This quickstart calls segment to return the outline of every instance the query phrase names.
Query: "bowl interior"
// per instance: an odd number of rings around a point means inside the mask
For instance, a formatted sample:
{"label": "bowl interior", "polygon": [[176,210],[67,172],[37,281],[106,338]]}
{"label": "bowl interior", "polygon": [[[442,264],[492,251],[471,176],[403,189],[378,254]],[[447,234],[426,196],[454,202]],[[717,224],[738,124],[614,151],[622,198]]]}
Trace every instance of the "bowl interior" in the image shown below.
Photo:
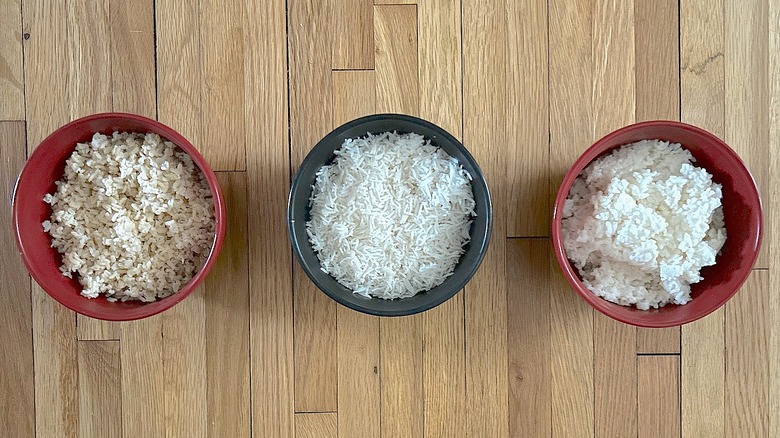
{"label": "bowl interior", "polygon": [[[567,174],[557,195],[553,219],[553,242],[556,255],[565,275],[577,292],[597,310],[617,320],[634,325],[648,327],[669,327],[684,324],[705,316],[724,304],[740,287],[749,274],[756,259],[761,242],[762,210],[759,194],[752,176],[734,151],[714,135],[695,127],[677,122],[655,121],[632,125],[608,135],[596,143],[581,156]],[[692,285],[692,300],[686,305],[667,305],[661,308],[644,311],[611,303],[595,295],[582,284],[579,274],[566,257],[561,238],[561,215],[564,201],[575,178],[592,160],[620,146],[644,139],[657,139],[678,143],[691,152],[695,159],[695,164],[704,168],[713,175],[713,181],[722,185],[724,215],[727,239],[713,266],[702,268],[703,281]]]}
{"label": "bowl interior", "polygon": [[[35,280],[48,294],[67,307],[81,314],[104,320],[133,320],[153,315],[171,307],[191,293],[209,271],[220,249],[225,227],[223,199],[216,178],[204,160],[187,140],[170,128],[153,120],[130,114],[109,113],[85,117],[62,127],[45,139],[35,150],[25,165],[16,183],[13,205],[13,220],[18,246],[25,264]],[[65,161],[75,149],[76,143],[89,141],[95,132],[110,134],[115,131],[140,132],[154,132],[171,141],[192,156],[193,160],[200,168],[209,183],[215,204],[216,231],[214,244],[204,266],[178,293],[152,303],[130,302],[109,302],[102,296],[91,300],[79,294],[82,288],[76,279],[68,279],[59,272],[63,257],[51,245],[51,238],[42,228],[41,223],[50,218],[52,210],[49,204],[43,202],[44,195],[56,191],[55,181],[61,179],[64,173]]]}
{"label": "bowl interior", "polygon": [[[355,310],[370,314],[384,316],[397,316],[413,314],[432,308],[453,296],[463,287],[476,271],[488,246],[492,216],[490,198],[486,183],[476,162],[460,142],[442,129],[426,121],[411,116],[388,114],[381,114],[360,118],[341,126],[322,139],[311,151],[300,166],[292,186],[288,206],[288,225],[293,249],[304,270],[312,281],[324,292],[338,302]],[[473,178],[472,189],[476,205],[476,214],[471,229],[471,238],[453,274],[437,287],[409,298],[393,300],[369,299],[355,294],[320,269],[319,261],[309,242],[304,223],[310,218],[309,202],[318,169],[332,162],[335,150],[341,147],[345,139],[364,136],[368,133],[378,134],[389,131],[404,133],[413,132],[421,135],[457,159]]]}

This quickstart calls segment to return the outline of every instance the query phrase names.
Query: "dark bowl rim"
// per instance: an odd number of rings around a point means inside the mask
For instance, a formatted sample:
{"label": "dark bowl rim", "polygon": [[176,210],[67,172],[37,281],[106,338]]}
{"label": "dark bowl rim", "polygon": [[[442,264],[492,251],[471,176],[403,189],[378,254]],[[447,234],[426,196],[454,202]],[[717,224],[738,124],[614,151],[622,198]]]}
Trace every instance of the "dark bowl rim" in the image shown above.
{"label": "dark bowl rim", "polygon": [[[338,303],[353,310],[370,315],[385,317],[397,317],[413,315],[429,310],[440,305],[454,296],[470,281],[481,265],[487,252],[491,240],[493,217],[493,205],[489,187],[480,167],[475,159],[462,143],[447,131],[436,124],[415,116],[395,113],[379,113],[356,118],[341,125],[330,132],[314,145],[299,166],[293,179],[289,193],[286,218],[289,238],[293,252],[299,264],[308,277],[317,287],[321,291]],[[479,253],[467,275],[450,291],[438,295],[435,300],[420,306],[400,311],[370,309],[342,299],[340,295],[331,291],[321,283],[313,273],[311,267],[304,261],[300,248],[299,240],[293,226],[294,219],[292,215],[294,194],[301,189],[302,170],[313,161],[313,151],[329,144],[345,130],[376,120],[395,120],[408,122],[420,125],[436,132],[453,144],[463,153],[469,163],[476,170],[476,174],[472,176],[472,183],[477,182],[484,186],[486,195],[487,213],[484,237],[479,243]],[[308,238],[304,237],[307,243]]]}
{"label": "dark bowl rim", "polygon": [[[622,323],[638,327],[651,328],[663,328],[678,327],[701,319],[720,308],[738,292],[747,279],[758,258],[763,239],[764,220],[763,205],[758,187],[754,177],[739,155],[723,140],[714,134],[702,128],[679,121],[669,120],[650,120],[624,126],[605,135],[594,143],[579,155],[569,168],[557,192],[552,214],[551,226],[551,243],[559,266],[563,272],[565,278],[575,292],[593,308],[606,316]],[[574,173],[576,167],[581,158],[590,152],[601,148],[603,144],[624,133],[639,128],[650,128],[659,126],[679,128],[685,130],[691,131],[708,138],[723,148],[724,152],[728,154],[740,164],[741,168],[750,178],[752,191],[756,196],[758,213],[757,236],[754,244],[750,263],[751,267],[733,290],[729,292],[719,304],[698,314],[688,316],[680,319],[673,324],[657,323],[652,321],[640,322],[610,313],[598,306],[594,305],[599,300],[607,301],[597,296],[585,287],[578,278],[566,254],[563,244],[561,225],[563,205],[574,180],[585,167],[606,151],[604,151],[583,165]]]}
{"label": "dark bowl rim", "polygon": [[144,319],[161,313],[175,306],[195,291],[215,265],[222,248],[226,232],[227,212],[223,193],[215,173],[207,161],[187,138],[176,130],[156,120],[138,114],[118,112],[106,112],[88,115],[71,121],[59,127],[37,144],[39,146],[53,140],[63,131],[73,126],[95,120],[110,119],[119,121],[128,120],[149,124],[160,130],[168,130],[181,138],[181,142],[163,136],[164,139],[172,142],[193,158],[193,162],[201,171],[209,186],[213,199],[215,219],[214,241],[203,265],[188,282],[175,293],[158,301],[167,300],[169,305],[159,307],[150,312],[139,312],[130,316],[124,316],[120,313],[108,315],[98,314],[89,310],[84,310],[60,298],[43,278],[41,273],[27,252],[19,228],[19,213],[16,202],[19,191],[19,185],[24,175],[31,171],[28,165],[35,157],[47,153],[38,147],[27,157],[15,181],[11,199],[12,223],[16,245],[25,266],[32,278],[48,295],[67,308],[78,314],[101,320],[118,322]]}

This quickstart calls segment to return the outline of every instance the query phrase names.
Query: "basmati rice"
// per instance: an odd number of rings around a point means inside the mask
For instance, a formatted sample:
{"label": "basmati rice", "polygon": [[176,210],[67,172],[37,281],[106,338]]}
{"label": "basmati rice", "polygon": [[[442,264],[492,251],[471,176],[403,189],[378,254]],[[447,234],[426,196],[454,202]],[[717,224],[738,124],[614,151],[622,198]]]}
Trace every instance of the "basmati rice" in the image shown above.
{"label": "basmati rice", "polygon": [[470,175],[456,160],[415,133],[401,134],[387,132],[362,138],[345,140],[332,164],[322,167],[318,172],[310,201],[311,219],[305,224],[309,239],[320,261],[321,269],[356,294],[387,299],[406,298],[439,285],[452,274],[469,239],[472,218],[476,216]]}

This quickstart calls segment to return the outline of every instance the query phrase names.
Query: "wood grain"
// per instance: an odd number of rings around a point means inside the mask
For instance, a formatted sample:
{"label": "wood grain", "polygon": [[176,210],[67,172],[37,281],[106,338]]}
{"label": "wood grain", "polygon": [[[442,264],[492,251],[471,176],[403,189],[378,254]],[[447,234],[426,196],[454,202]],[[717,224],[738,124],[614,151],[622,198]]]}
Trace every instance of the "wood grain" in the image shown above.
{"label": "wood grain", "polygon": [[[769,206],[772,210],[772,219],[769,223],[770,227],[769,252],[770,259],[769,284],[774,285],[780,284],[780,267],[777,263],[777,256],[780,252],[780,240],[774,236],[780,236],[780,221],[776,220],[780,204],[780,189],[774,176],[780,169],[780,4],[776,2],[769,2],[769,63],[770,123],[770,168],[771,184]],[[769,287],[769,328],[770,332],[769,345],[769,412],[780,412],[780,287]],[[776,415],[770,415],[769,422],[769,436],[780,436],[780,418]]]}
{"label": "wood grain", "polygon": [[244,133],[244,89],[243,38],[240,37],[244,31],[243,14],[243,0],[200,0],[200,17],[201,75],[205,91],[201,95],[201,104],[202,140],[204,156],[215,170],[246,170],[246,153]]}
{"label": "wood grain", "polygon": [[[0,300],[3,304],[0,308],[0,332],[4,334],[0,340],[0,351],[5,352],[0,357],[0,429],[10,436],[27,437],[35,436],[34,402],[35,398],[34,386],[33,335],[30,289],[30,279],[19,257],[11,231],[12,227],[11,214],[2,214],[0,218],[0,229],[5,231],[0,236],[0,256],[4,262],[0,266]],[[5,211],[9,211],[16,177],[20,172],[25,159],[26,146],[24,122],[0,122],[0,176],[0,195]]]}
{"label": "wood grain", "polygon": [[417,7],[412,5],[395,6],[375,6],[375,66],[377,105],[377,113],[398,113],[414,115],[419,114],[419,83],[418,78]]}
{"label": "wood grain", "polygon": [[0,120],[24,120],[25,116],[24,97],[24,91],[22,33],[21,0],[13,0],[0,3]]}
{"label": "wood grain", "polygon": [[[33,0],[22,0],[24,32],[30,34],[30,39],[24,42],[25,99],[26,105],[28,151],[32,151],[42,140],[58,127],[70,121],[70,103],[69,82],[72,75],[69,62],[68,19],[68,10],[66,2],[41,2]],[[53,81],[50,76],[51,72],[58,72]]]}
{"label": "wood grain", "polygon": [[331,22],[333,26],[329,31],[333,35],[332,44],[332,68],[343,70],[370,70],[374,68],[374,11],[373,0],[330,0],[331,10]]}
{"label": "wood grain", "polygon": [[381,435],[391,437],[422,437],[424,433],[424,420],[425,396],[423,380],[423,315],[413,315],[405,317],[380,319],[380,333],[381,381],[380,385],[381,405]]}
{"label": "wood grain", "polygon": [[413,5],[417,4],[417,0],[374,0],[374,5]]}
{"label": "wood grain", "polygon": [[538,437],[550,435],[552,428],[551,403],[550,308],[550,289],[549,241],[545,239],[511,239],[507,245],[507,304],[509,316],[507,330],[509,369],[509,435],[514,437],[531,436]]}
{"label": "wood grain", "polygon": [[768,349],[769,333],[769,312],[766,304],[769,298],[769,271],[754,271],[740,290],[725,306],[725,317],[726,360],[725,365],[725,426],[726,436],[769,436],[769,418],[778,414],[769,412],[769,353]]}
{"label": "wood grain", "polygon": [[[680,4],[680,50],[681,120],[704,128],[724,139],[724,107],[725,103],[724,68],[723,1],[684,0]],[[682,327],[681,354],[681,389],[682,433],[684,437],[725,437],[725,356],[724,309],[719,309],[703,319]]]}
{"label": "wood grain", "polygon": [[[594,140],[618,128],[635,121],[636,85],[633,73],[635,65],[634,2],[607,1],[609,2],[596,2],[593,14],[593,118]],[[593,335],[594,353],[595,435],[601,437],[616,437],[635,436],[637,432],[637,409],[636,329],[597,313],[594,322]]]}
{"label": "wood grain", "polygon": [[338,359],[339,363],[338,376],[338,436],[344,438],[376,437],[380,435],[380,384],[379,317],[362,314],[342,306],[338,306]]}
{"label": "wood grain", "polygon": [[[329,2],[305,2],[290,2],[288,15],[290,62],[290,166],[293,173],[310,149],[333,128],[332,110],[331,43]],[[294,277],[295,337],[295,410],[302,412],[336,411],[337,407],[337,356],[336,333],[336,303],[317,289],[295,261]]]}
{"label": "wood grain", "polygon": [[252,437],[293,437],[295,433],[294,416],[293,309],[291,254],[284,219],[290,176],[290,152],[288,116],[286,20],[285,0],[259,1],[246,0],[245,4],[246,20],[256,30],[244,33],[245,99],[245,117],[247,156],[248,205],[263,205],[263,214],[250,214],[248,218],[249,241],[250,303],[250,329],[252,428]]}
{"label": "wood grain", "polygon": [[333,100],[332,105],[334,109],[333,114],[333,126],[335,127],[354,119],[374,113],[376,106],[376,84],[374,71],[333,71],[332,76],[332,80]]}
{"label": "wood grain", "polygon": [[[680,120],[680,91],[679,44],[680,33],[679,0],[663,0],[655,2],[635,1],[635,55],[636,121],[655,120]],[[676,327],[664,329],[637,329],[637,353],[680,353],[680,329]]]}
{"label": "wood grain", "polygon": [[113,88],[113,111],[129,112],[156,119],[155,25],[154,0],[109,0],[111,44],[111,76]]}
{"label": "wood grain", "polygon": [[118,341],[80,341],[78,345],[78,379],[79,401],[79,436],[86,437],[95,437],[118,438],[122,436],[122,406],[120,345]]}
{"label": "wood grain", "polygon": [[725,438],[725,355],[724,310],[722,308],[700,320],[683,326],[682,330],[680,399],[682,415],[682,436],[707,438],[720,436]]}
{"label": "wood grain", "polygon": [[[584,67],[592,64],[591,32],[592,28],[592,1],[570,2],[563,0],[549,0],[550,120],[550,167],[552,186],[557,187],[568,168],[593,140],[591,106],[592,70]],[[561,274],[555,258],[551,257],[552,273],[550,290],[551,298],[551,352],[552,368],[551,377],[552,395],[553,437],[594,437],[593,322],[593,311],[571,288]]]}
{"label": "wood grain", "polygon": [[528,2],[507,1],[507,98],[506,115],[508,132],[506,141],[514,147],[507,147],[506,177],[508,186],[507,203],[507,226],[506,235],[512,237],[549,236],[550,201],[549,146],[548,70],[547,57],[548,44],[547,35],[547,0],[535,0]]}
{"label": "wood grain", "polygon": [[206,436],[208,429],[206,374],[206,348],[204,286],[200,286],[192,294],[162,315],[163,333],[162,353],[164,386],[164,413],[166,434],[180,436]]}
{"label": "wood grain", "polygon": [[338,438],[337,425],[338,417],[335,412],[329,412],[327,413],[299,413],[295,414],[295,434],[296,438]]}
{"label": "wood grain", "polygon": [[[452,298],[439,306],[423,314],[423,382],[425,394],[424,431],[426,437],[441,437],[462,435],[466,427],[464,293],[460,292]],[[418,80],[420,117],[439,125],[457,138],[462,140],[462,109],[461,9],[459,0],[436,1],[423,1],[418,6]]]}
{"label": "wood grain", "polygon": [[35,406],[42,407],[35,409],[36,436],[76,437],[79,430],[78,360],[76,333],[76,319],[75,314],[54,300],[36,284],[33,282],[32,296],[33,347],[35,370]]}
{"label": "wood grain", "polygon": [[637,359],[638,389],[638,437],[642,438],[671,437],[680,437],[680,406],[679,401],[680,379],[680,358],[676,356],[642,356]]}
{"label": "wood grain", "polygon": [[[755,180],[760,193],[768,193],[769,188],[768,159],[769,132],[768,67],[768,0],[754,0],[745,2],[724,2],[725,104],[725,140],[739,155],[745,163]],[[755,267],[768,268],[768,245],[762,247]],[[764,221],[772,221],[771,210],[764,212]]]}
{"label": "wood grain", "polygon": [[247,178],[245,173],[231,173],[218,173],[218,179],[225,198],[227,216],[227,231],[220,257],[205,282],[206,376],[208,427],[208,435],[212,437],[248,437],[251,433],[250,419],[249,306],[249,279],[247,253]]}
{"label": "wood grain", "polygon": [[[158,371],[164,369],[163,354],[163,314],[122,324],[120,357],[121,357],[122,380],[121,384],[122,396],[123,437],[129,438],[150,436],[161,437],[166,435],[165,412],[165,384],[164,373]],[[149,372],[149,370],[159,370],[156,372]]]}
{"label": "wood grain", "polygon": [[465,289],[466,389],[466,433],[472,436],[506,436],[508,432],[507,312],[507,300],[505,262],[506,204],[506,159],[500,148],[508,139],[504,130],[507,124],[506,79],[506,29],[507,25],[505,3],[500,1],[490,5],[483,2],[463,3],[464,86],[464,142],[475,157],[491,187],[493,207],[493,229],[497,236],[492,241],[480,268]]}
{"label": "wood grain", "polygon": [[[87,0],[77,0],[68,3],[70,55],[69,59],[71,76],[69,87],[71,120],[91,114],[112,111],[111,47],[109,7],[108,0],[91,1]],[[77,315],[77,331],[79,340],[114,340],[119,338],[120,332],[119,323],[104,321]]]}
{"label": "wood grain", "polygon": [[204,155],[210,157],[214,148],[225,147],[221,144],[212,145],[201,142],[202,124],[202,106],[201,43],[198,29],[200,24],[198,3],[187,4],[171,0],[156,0],[156,34],[158,119],[162,122],[170,126],[191,142]]}

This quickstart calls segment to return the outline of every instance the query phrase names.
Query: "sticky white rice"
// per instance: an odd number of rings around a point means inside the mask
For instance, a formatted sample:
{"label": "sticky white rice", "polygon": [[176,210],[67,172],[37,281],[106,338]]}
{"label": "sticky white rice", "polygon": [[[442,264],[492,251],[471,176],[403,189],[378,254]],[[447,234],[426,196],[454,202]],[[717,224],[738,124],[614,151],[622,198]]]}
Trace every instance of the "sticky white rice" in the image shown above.
{"label": "sticky white rice", "polygon": [[72,278],[75,273],[83,289],[81,294],[92,299],[103,293],[110,301],[138,300],[149,302],[172,295],[188,282],[201,267],[213,244],[215,235],[213,203],[210,190],[200,171],[188,155],[157,134],[115,133],[111,136],[95,134],[90,143],[80,143],[67,161],[63,179],[56,182],[57,192],[45,196],[44,201],[50,204],[53,210],[50,220],[43,222],[43,229],[52,236],[52,246],[62,254],[63,263],[60,269],[63,275]]}
{"label": "sticky white rice", "polygon": [[353,292],[364,296],[391,299],[410,297],[439,285],[452,274],[469,240],[472,218],[476,215],[470,175],[455,159],[417,134],[387,133],[348,140],[335,152],[336,157],[332,164],[322,167],[318,172],[310,201],[311,217],[306,226],[310,242],[320,261],[321,269]]}
{"label": "sticky white rice", "polygon": [[712,181],[712,175],[702,168],[693,165],[694,157],[680,145],[656,140],[644,140],[618,149],[588,165],[574,182],[564,206],[562,224],[562,236],[567,256],[579,271],[586,286],[595,294],[611,302],[644,310],[661,307],[669,303],[686,304],[691,300],[691,284],[701,281],[700,269],[716,263],[716,257],[726,240],[723,211],[721,185]]}

